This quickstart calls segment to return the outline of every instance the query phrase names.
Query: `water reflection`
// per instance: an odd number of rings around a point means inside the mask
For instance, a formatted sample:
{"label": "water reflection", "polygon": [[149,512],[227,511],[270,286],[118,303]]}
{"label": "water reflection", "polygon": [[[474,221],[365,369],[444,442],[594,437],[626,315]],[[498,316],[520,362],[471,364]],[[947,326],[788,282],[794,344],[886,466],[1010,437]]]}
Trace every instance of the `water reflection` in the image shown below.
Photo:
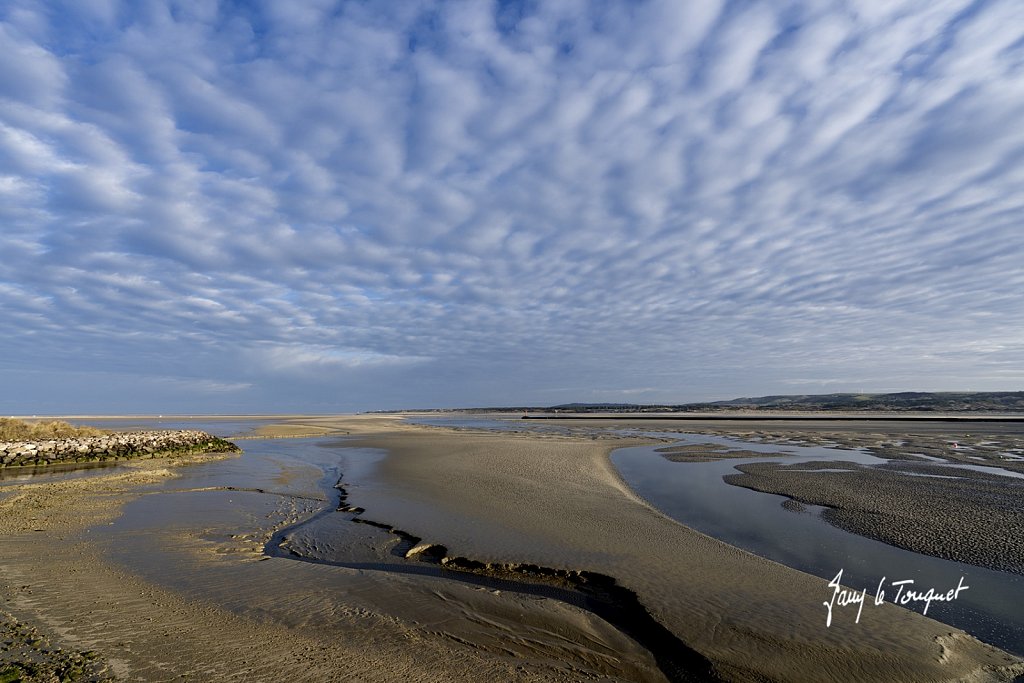
{"label": "water reflection", "polygon": [[[655,451],[664,445],[623,448],[614,452],[612,459],[629,486],[659,509],[685,525],[756,554],[829,580],[843,568],[843,584],[872,592],[884,576],[889,582],[912,578],[921,589],[947,590],[956,586],[961,575],[970,589],[961,593],[956,603],[932,603],[928,616],[970,632],[978,638],[1024,656],[1024,621],[1018,607],[1024,603],[1024,577],[936,558],[904,550],[833,527],[820,517],[820,508],[809,507],[803,512],[794,512],[781,506],[788,498],[729,485],[721,478],[735,471],[735,465],[766,461],[764,456],[705,462],[671,462]],[[723,437],[671,434],[682,444],[712,443],[768,454],[782,450],[791,454],[782,456],[786,465],[812,461],[882,464],[888,461],[859,451],[749,443]]]}
{"label": "water reflection", "polygon": [[94,462],[72,463],[61,465],[37,466],[17,466],[0,468],[0,485],[45,481],[53,479],[63,480],[101,474],[109,474],[111,470],[123,466],[123,462]]}

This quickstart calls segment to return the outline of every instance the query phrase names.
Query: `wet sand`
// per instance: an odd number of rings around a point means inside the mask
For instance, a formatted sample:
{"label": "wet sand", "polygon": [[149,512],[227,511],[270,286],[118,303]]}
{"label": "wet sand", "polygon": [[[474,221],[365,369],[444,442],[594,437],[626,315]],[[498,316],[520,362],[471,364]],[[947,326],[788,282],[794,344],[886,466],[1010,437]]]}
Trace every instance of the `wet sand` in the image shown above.
{"label": "wet sand", "polygon": [[[398,575],[264,557],[262,545],[277,529],[322,509],[315,468],[290,470],[281,480],[291,494],[269,506],[267,495],[242,491],[196,492],[222,520],[215,536],[201,528],[125,531],[98,538],[93,529],[117,520],[119,506],[166,486],[182,470],[167,463],[146,461],[126,472],[38,485],[20,484],[0,490],[0,593],[12,615],[45,629],[71,650],[97,650],[123,680],[317,680],[663,680],[651,655],[592,613],[553,600],[477,588],[441,578]],[[365,508],[364,516],[446,546],[450,555],[490,563],[600,572],[635,594],[655,618],[683,643],[711,659],[719,676],[728,680],[1010,680],[1024,670],[1017,660],[958,631],[890,605],[866,609],[859,625],[845,613],[825,629],[826,582],[756,557],[681,526],[650,507],[623,484],[607,457],[611,449],[636,442],[527,435],[480,434],[403,425],[385,417],[314,419],[312,425],[358,436],[348,444],[389,450],[376,475],[386,485],[351,489],[349,501]],[[154,567],[128,571],[110,556],[135,551]]]}
{"label": "wet sand", "polygon": [[[347,569],[265,557],[262,547],[274,531],[323,509],[318,482],[323,472],[315,467],[288,466],[274,482],[289,494],[283,497],[235,489],[178,489],[189,469],[184,460],[133,462],[127,472],[42,484],[13,484],[0,489],[0,593],[5,609],[27,627],[38,629],[68,651],[97,651],[119,680],[374,681],[582,680],[637,681],[661,679],[656,663],[646,651],[589,611],[553,600],[485,589],[443,579]],[[122,505],[154,500],[191,510],[196,524],[186,527],[120,530]]]}
{"label": "wet sand", "polygon": [[[722,445],[710,444],[695,444],[664,447],[655,450],[666,459],[673,462],[707,462],[725,459],[738,459],[754,457],[773,457],[773,455],[748,450],[728,448]],[[785,454],[778,454],[774,457],[784,457]]]}
{"label": "wet sand", "polygon": [[96,653],[91,651],[80,652],[68,651],[55,647],[46,636],[37,629],[19,622],[11,615],[0,609],[0,681],[11,682],[40,680],[45,681],[74,681],[78,683],[107,683],[114,680],[110,675],[109,665]]}
{"label": "wet sand", "polygon": [[[996,570],[1024,574],[1024,546],[1017,530],[1024,529],[1024,426],[1018,423],[989,421],[966,424],[879,421],[850,423],[828,422],[811,431],[804,422],[799,429],[775,422],[751,431],[745,424],[707,423],[679,430],[719,434],[749,441],[782,445],[827,446],[840,449],[860,449],[890,462],[877,466],[831,460],[827,462],[790,465],[782,461],[737,465],[737,472],[723,477],[727,483],[790,498],[790,509],[801,509],[804,504],[826,507],[821,516],[836,527],[904,549]],[[744,450],[689,445],[657,449],[667,459],[680,462],[696,462],[743,456]],[[764,458],[765,454],[745,453]]]}
{"label": "wet sand", "polygon": [[999,677],[990,670],[1017,660],[958,631],[889,605],[874,609],[858,624],[839,619],[826,629],[822,601],[830,597],[826,582],[740,551],[682,526],[651,508],[624,485],[608,460],[610,450],[629,443],[590,442],[550,436],[430,432],[382,435],[366,441],[393,454],[381,466],[389,490],[367,492],[365,506],[356,495],[353,501],[367,508],[365,514],[447,547],[450,552],[490,563],[529,562],[549,567],[596,571],[613,577],[638,596],[656,618],[688,645],[711,659],[722,676],[734,680],[814,680],[826,675],[836,680],[945,680],[972,677]]}
{"label": "wet sand", "polygon": [[[903,464],[896,470],[840,461],[820,464],[817,469],[829,469],[825,474],[816,472],[815,462],[788,467],[777,463],[758,463],[738,465],[739,472],[725,477],[725,482],[759,491],[784,495],[803,504],[827,506],[822,518],[839,528],[916,552],[1002,571],[1024,574],[1024,538],[1012,531],[1024,529],[1024,510],[1021,506],[1023,488],[1020,481],[1008,477],[932,464]],[[844,468],[845,472],[835,472],[830,468]]]}

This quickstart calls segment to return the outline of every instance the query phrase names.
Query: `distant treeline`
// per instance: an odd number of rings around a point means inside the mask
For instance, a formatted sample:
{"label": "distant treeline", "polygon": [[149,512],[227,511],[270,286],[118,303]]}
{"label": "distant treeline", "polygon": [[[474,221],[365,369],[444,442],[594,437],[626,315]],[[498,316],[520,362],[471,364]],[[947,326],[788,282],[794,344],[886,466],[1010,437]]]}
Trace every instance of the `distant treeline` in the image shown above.
{"label": "distant treeline", "polygon": [[1024,392],[901,392],[880,394],[860,393],[842,393],[815,395],[780,395],[740,398],[723,401],[679,404],[573,403],[550,406],[486,407],[458,409],[429,409],[394,411],[374,411],[380,413],[409,412],[520,413],[602,413],[721,412],[741,410],[758,411],[866,411],[945,412],[1024,412]]}

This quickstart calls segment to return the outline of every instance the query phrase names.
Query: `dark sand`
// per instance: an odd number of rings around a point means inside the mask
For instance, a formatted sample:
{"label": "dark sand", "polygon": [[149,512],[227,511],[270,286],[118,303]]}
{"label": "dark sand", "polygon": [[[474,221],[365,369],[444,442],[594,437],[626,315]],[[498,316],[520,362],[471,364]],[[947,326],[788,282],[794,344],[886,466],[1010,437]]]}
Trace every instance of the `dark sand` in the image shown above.
{"label": "dark sand", "polygon": [[[1024,480],[934,464],[898,464],[898,471],[891,466],[869,467],[849,462],[828,462],[786,466],[779,463],[756,463],[736,466],[741,473],[725,476],[728,483],[759,491],[783,495],[804,504],[827,506],[822,518],[837,527],[908,550],[997,570],[1024,574],[1024,500]],[[843,468],[849,472],[815,473],[816,464],[822,469]]]}
{"label": "dark sand", "polygon": [[49,638],[38,629],[20,622],[11,615],[0,610],[0,681],[74,681],[78,683],[106,683],[113,680],[108,664],[94,651],[79,652],[67,651],[53,645]]}
{"label": "dark sand", "polygon": [[[739,473],[725,477],[727,483],[791,498],[791,509],[804,504],[824,506],[823,518],[839,528],[912,551],[1002,571],[1024,573],[1024,479],[1000,474],[990,467],[1024,475],[1024,424],[991,420],[972,423],[917,422],[909,421],[759,423],[696,422],[670,426],[670,430],[717,434],[749,441],[787,445],[820,445],[843,449],[860,449],[891,461],[887,466],[869,467],[855,463],[830,461],[816,466],[827,472],[814,473],[814,462],[790,466],[776,461],[737,466]],[[658,449],[671,460],[694,461],[693,456],[717,460],[713,451],[703,454],[700,446]],[[718,457],[727,457],[739,451],[727,451]],[[837,468],[849,469],[843,473],[827,471]],[[968,465],[974,469],[948,465]]]}
{"label": "dark sand", "polygon": [[784,457],[785,453],[776,455],[740,449],[734,449],[719,445],[710,444],[699,444],[672,446],[654,449],[666,459],[675,462],[704,462],[734,458],[767,457]]}

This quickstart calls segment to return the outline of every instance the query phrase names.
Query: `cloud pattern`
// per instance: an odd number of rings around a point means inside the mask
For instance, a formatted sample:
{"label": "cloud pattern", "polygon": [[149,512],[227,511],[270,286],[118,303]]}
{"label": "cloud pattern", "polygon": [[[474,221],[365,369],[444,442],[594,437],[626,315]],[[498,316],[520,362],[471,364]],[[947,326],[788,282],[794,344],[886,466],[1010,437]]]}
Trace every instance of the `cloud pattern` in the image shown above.
{"label": "cloud pattern", "polygon": [[383,407],[540,403],[580,400],[683,401],[769,393],[851,390],[1020,389],[1024,376],[1024,11],[1016,0],[816,0],[664,2],[349,2],[251,3],[226,0],[71,0],[49,3],[0,1],[0,308],[7,333],[0,342],[0,411],[13,412],[358,410]]}

